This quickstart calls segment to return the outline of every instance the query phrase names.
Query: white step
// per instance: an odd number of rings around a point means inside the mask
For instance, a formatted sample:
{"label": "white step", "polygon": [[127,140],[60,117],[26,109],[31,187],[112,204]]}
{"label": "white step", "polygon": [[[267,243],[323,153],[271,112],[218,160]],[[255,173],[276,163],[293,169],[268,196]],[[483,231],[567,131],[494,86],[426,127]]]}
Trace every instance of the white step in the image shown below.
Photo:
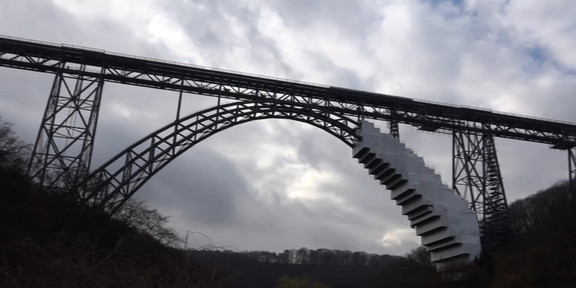
{"label": "white step", "polygon": [[438,216],[438,217],[426,222],[416,225],[416,235],[421,236],[430,234],[437,230],[441,228],[445,228],[448,226],[447,219],[446,217],[442,217]]}

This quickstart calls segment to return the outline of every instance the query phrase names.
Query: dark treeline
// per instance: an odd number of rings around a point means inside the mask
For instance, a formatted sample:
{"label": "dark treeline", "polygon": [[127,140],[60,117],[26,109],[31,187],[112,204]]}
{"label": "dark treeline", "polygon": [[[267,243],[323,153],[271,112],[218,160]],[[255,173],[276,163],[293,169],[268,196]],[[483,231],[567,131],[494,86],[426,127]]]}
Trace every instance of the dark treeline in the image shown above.
{"label": "dark treeline", "polygon": [[304,247],[299,249],[289,249],[279,253],[264,251],[252,251],[240,252],[262,263],[277,264],[312,264],[368,267],[381,266],[389,263],[395,257],[388,255],[367,254],[369,253],[359,251],[353,252],[347,250],[319,249],[309,249]]}
{"label": "dark treeline", "polygon": [[[484,255],[477,265],[467,269],[470,278],[463,283],[454,283],[448,287],[576,287],[576,221],[575,212],[571,210],[571,191],[568,183],[564,182],[509,204],[509,236],[505,245],[493,253]],[[238,275],[233,282],[245,285],[235,287],[273,287],[274,280],[284,274],[294,278],[307,277],[333,287],[440,287],[439,275],[429,268],[429,259],[423,250],[419,249],[404,257],[337,250],[300,248],[288,250],[280,253],[257,251],[235,253],[230,251],[205,251],[199,259],[214,259],[210,264],[220,267],[226,267],[227,275]],[[250,282],[258,277],[260,281]]]}
{"label": "dark treeline", "polygon": [[493,277],[492,287],[576,287],[576,222],[575,211],[571,211],[571,191],[568,183],[564,182],[509,204],[509,219],[511,236],[504,247],[495,253],[489,270]]}
{"label": "dark treeline", "polygon": [[[353,288],[358,287],[372,288],[387,287],[440,287],[440,277],[431,266],[426,253],[423,249],[414,249],[407,257],[369,254],[364,252],[354,252],[338,250],[302,248],[287,250],[281,253],[277,253],[262,251],[242,252],[205,250],[192,252],[196,260],[207,268],[221,273],[228,276],[232,287],[244,288],[307,287]],[[308,278],[310,283],[317,283],[308,285],[304,283]]]}
{"label": "dark treeline", "polygon": [[567,230],[565,226],[570,218],[570,205],[571,197],[569,183],[563,182],[510,204],[509,209],[510,227],[512,235],[516,236],[516,240],[523,238],[537,238],[543,231],[558,230]]}

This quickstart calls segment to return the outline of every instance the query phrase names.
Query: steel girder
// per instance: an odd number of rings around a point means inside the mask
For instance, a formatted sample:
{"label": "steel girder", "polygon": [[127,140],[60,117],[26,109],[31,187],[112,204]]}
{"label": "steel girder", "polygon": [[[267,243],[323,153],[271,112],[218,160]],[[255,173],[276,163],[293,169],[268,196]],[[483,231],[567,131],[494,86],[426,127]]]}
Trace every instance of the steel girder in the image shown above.
{"label": "steel girder", "polygon": [[155,174],[174,159],[195,145],[207,138],[219,132],[234,126],[251,121],[270,118],[287,119],[303,122],[317,127],[336,137],[351,147],[358,138],[355,134],[355,129],[359,126],[359,122],[342,115],[335,114],[325,110],[311,109],[291,103],[281,102],[252,102],[238,101],[203,110],[175,121],[152,133],[129,147],[93,172],[79,185],[73,189],[78,197],[90,205],[103,207],[113,215],[137,190]]}
{"label": "steel girder", "polygon": [[[75,74],[68,74],[58,70],[56,74],[34,148],[29,166],[28,173],[33,179],[42,186],[53,190],[68,189],[88,174],[96,131],[97,121],[104,81],[101,77],[94,77]],[[81,71],[86,67],[80,67]]]}
{"label": "steel girder", "polygon": [[469,203],[471,210],[476,211],[481,229],[483,246],[487,251],[497,249],[504,241],[507,236],[508,229],[508,207],[493,136],[488,134],[478,134],[465,131],[453,131],[453,189]]}
{"label": "steel girder", "polygon": [[[254,100],[274,99],[319,107],[350,116],[389,121],[415,126],[428,131],[451,133],[455,130],[490,134],[494,136],[548,144],[560,149],[568,149],[576,146],[576,128],[575,124],[494,112],[489,110],[436,103],[402,97],[278,79],[213,69],[117,54],[88,48],[54,44],[4,37],[0,37],[0,66],[44,72],[54,73],[64,68],[64,72],[103,78],[107,81],[133,85],[235,99]],[[83,64],[87,69],[79,69]]]}

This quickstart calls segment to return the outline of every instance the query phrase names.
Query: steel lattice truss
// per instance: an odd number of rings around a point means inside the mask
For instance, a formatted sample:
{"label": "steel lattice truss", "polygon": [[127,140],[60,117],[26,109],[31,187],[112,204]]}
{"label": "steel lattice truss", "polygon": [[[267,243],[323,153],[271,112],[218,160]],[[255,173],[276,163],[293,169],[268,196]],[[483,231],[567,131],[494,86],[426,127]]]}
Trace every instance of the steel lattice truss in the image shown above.
{"label": "steel lattice truss", "polygon": [[507,236],[507,211],[508,207],[493,136],[488,134],[477,134],[469,132],[454,131],[453,136],[453,189],[468,201],[471,210],[476,211],[480,225],[482,229],[484,246],[494,249],[500,246]]}
{"label": "steel lattice truss", "polygon": [[181,91],[210,96],[220,96],[224,98],[249,100],[264,99],[272,99],[327,109],[353,117],[359,116],[370,119],[391,121],[419,127],[424,130],[450,133],[454,130],[487,133],[495,136],[549,144],[560,149],[576,147],[576,124],[505,114],[476,108],[455,106],[375,93],[263,77],[230,72],[111,53],[93,49],[0,37],[0,66],[54,73],[59,72],[103,78],[105,81],[133,85],[177,91]]}
{"label": "steel lattice truss", "polygon": [[97,120],[102,94],[103,80],[99,77],[68,75],[58,71],[55,78],[35,144],[29,169],[30,176],[43,187],[70,187],[88,175],[95,136]]}
{"label": "steel lattice truss", "polygon": [[[506,200],[493,138],[498,137],[548,144],[553,148],[568,150],[570,182],[576,177],[576,124],[494,112],[482,109],[429,102],[402,97],[272,78],[110,53],[100,50],[4,37],[0,37],[0,66],[57,74],[35,147],[30,173],[44,185],[53,188],[68,188],[73,182],[79,197],[93,204],[106,204],[113,212],[153,175],[178,155],[209,136],[237,124],[259,119],[282,118],[305,122],[325,130],[350,145],[354,139],[353,129],[357,123],[351,119],[370,119],[388,121],[392,136],[399,137],[398,123],[417,127],[422,130],[450,134],[453,138],[453,188],[471,202],[485,228],[492,225],[483,232],[498,231],[496,223],[506,220]],[[153,88],[230,99],[236,102],[202,111],[168,125],[133,145],[92,173],[88,180],[78,184],[79,179],[88,171],[90,162],[103,83],[109,82]],[[67,80],[76,81],[76,89],[66,88]],[[86,194],[89,188],[100,192]]]}
{"label": "steel lattice truss", "polygon": [[234,126],[254,120],[275,118],[282,119],[289,119],[307,123],[317,127],[336,137],[351,147],[356,139],[355,128],[359,126],[359,122],[349,118],[332,114],[328,111],[309,109],[296,105],[286,105],[285,103],[264,101],[252,102],[239,101],[203,110],[176,121],[156,131],[129,147],[89,175],[86,182],[82,183],[75,189],[78,197],[96,206],[106,205],[107,210],[113,213],[156,173],[177,157],[195,145],[207,138],[219,132]]}

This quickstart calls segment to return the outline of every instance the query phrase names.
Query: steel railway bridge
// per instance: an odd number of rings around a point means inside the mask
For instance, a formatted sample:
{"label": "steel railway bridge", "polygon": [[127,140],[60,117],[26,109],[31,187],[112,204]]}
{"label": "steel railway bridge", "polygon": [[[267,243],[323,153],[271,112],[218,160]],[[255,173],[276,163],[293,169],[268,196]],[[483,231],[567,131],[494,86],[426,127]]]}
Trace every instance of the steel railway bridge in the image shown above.
{"label": "steel railway bridge", "polygon": [[[239,124],[259,119],[279,118],[299,121],[313,125],[333,135],[351,147],[361,136],[355,132],[363,119],[388,121],[392,137],[399,137],[398,124],[416,126],[421,130],[451,135],[453,142],[452,189],[468,201],[470,209],[476,212],[481,230],[483,247],[496,247],[506,237],[507,215],[507,204],[494,141],[495,137],[542,143],[567,151],[569,179],[572,185],[576,174],[576,124],[506,114],[475,108],[456,106],[382,94],[290,81],[117,54],[89,48],[41,42],[0,36],[0,66],[54,74],[54,79],[29,166],[29,175],[42,186],[72,194],[89,204],[104,207],[113,214],[149,179],[172,160],[199,142],[218,132]],[[95,137],[100,104],[106,82],[125,84],[174,91],[179,94],[178,110],[174,121],[127,148],[100,167],[92,170],[90,166]],[[183,117],[179,114],[184,92],[218,98],[218,105]]]}

